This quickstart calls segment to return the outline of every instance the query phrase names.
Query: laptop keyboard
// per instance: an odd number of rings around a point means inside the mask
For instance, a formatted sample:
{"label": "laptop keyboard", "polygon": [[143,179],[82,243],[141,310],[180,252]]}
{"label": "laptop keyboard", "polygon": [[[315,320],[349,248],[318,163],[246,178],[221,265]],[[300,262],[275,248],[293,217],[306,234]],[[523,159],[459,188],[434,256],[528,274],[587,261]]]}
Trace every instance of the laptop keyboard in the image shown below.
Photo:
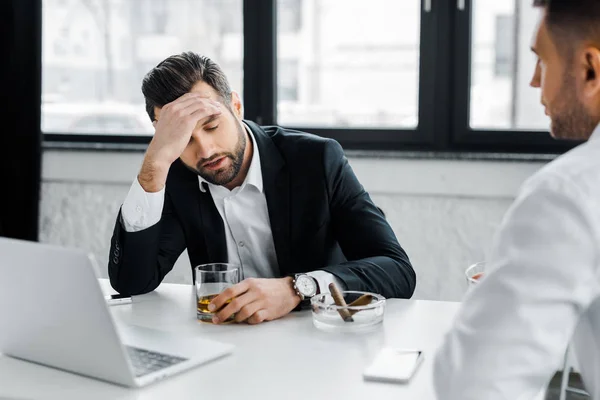
{"label": "laptop keyboard", "polygon": [[135,377],[140,377],[174,365],[187,360],[186,358],[179,357],[129,346],[125,346],[134,370]]}

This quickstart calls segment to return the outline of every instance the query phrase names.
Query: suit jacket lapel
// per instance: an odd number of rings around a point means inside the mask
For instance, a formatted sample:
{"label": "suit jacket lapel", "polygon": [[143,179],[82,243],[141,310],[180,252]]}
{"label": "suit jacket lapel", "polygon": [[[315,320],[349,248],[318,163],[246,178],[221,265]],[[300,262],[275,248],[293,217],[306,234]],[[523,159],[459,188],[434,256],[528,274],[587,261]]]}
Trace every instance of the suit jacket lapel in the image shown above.
{"label": "suit jacket lapel", "polygon": [[245,121],[248,126],[253,132],[260,154],[262,175],[263,179],[263,186],[267,204],[271,228],[280,272],[282,276],[289,274],[291,269],[290,250],[291,230],[290,223],[291,219],[290,206],[290,182],[289,171],[279,151],[274,144],[272,140],[263,130],[260,126],[250,121]]}

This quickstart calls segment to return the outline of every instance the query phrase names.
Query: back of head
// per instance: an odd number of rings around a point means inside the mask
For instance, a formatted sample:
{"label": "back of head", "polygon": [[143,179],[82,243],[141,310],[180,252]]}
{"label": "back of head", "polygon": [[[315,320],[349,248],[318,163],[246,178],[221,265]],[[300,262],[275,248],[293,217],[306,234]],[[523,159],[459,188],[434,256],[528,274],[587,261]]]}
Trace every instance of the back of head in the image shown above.
{"label": "back of head", "polygon": [[185,52],[180,54],[171,56],[160,63],[144,77],[142,85],[142,92],[145,98],[146,110],[151,120],[155,120],[154,107],[162,107],[189,92],[196,83],[200,81],[207,83],[219,94],[225,104],[229,104],[231,97],[231,89],[226,76],[220,66],[209,58],[193,52]]}

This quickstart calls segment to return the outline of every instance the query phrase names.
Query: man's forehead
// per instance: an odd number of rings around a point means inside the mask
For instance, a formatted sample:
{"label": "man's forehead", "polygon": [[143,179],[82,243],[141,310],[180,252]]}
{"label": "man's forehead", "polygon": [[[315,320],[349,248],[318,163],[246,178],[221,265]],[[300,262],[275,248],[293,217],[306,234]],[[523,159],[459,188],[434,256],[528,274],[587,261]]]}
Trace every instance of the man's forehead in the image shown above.
{"label": "man's forehead", "polygon": [[214,97],[214,94],[209,92],[196,90],[192,89],[191,91],[190,89],[190,93],[195,93],[200,95],[200,97],[211,99]]}
{"label": "man's forehead", "polygon": [[194,85],[190,91],[190,93],[197,93],[204,97],[212,99],[215,99],[217,96],[217,94],[213,88],[205,82],[201,81],[200,81],[195,84]]}

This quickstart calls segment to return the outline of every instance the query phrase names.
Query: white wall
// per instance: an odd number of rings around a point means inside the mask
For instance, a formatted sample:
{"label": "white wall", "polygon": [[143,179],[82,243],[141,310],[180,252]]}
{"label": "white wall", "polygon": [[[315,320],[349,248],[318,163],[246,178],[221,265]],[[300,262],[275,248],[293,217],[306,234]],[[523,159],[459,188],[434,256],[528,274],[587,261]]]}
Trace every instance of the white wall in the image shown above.
{"label": "white wall", "polygon": [[[350,162],[359,178],[378,206],[384,210],[400,242],[408,253],[416,270],[418,283],[415,299],[459,300],[466,287],[463,271],[469,264],[483,259],[496,229],[522,182],[544,164],[540,162],[431,160],[395,158],[354,157],[350,156]],[[40,228],[40,241],[87,249],[94,254],[99,263],[101,275],[106,276],[109,241],[117,212],[140,165],[143,155],[135,152],[105,152],[48,150],[44,152]],[[165,280],[169,282],[189,283],[191,279],[189,262],[185,254]]]}

